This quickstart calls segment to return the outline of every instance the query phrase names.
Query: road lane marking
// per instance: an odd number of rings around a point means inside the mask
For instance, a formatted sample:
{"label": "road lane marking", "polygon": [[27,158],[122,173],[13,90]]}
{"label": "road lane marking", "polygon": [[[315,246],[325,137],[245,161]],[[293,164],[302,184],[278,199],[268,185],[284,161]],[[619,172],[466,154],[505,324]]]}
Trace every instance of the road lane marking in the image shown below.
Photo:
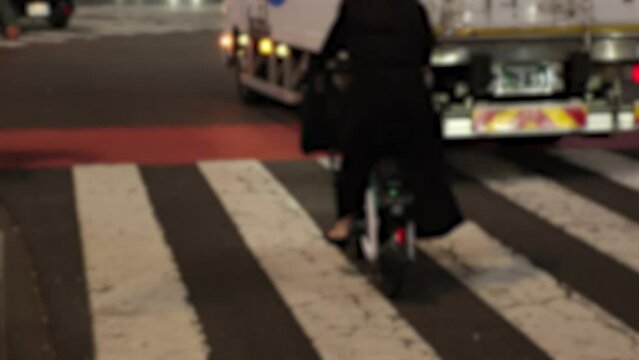
{"label": "road lane marking", "polygon": [[611,211],[592,201],[579,195],[549,179],[524,169],[512,163],[498,159],[492,156],[475,153],[456,153],[449,156],[452,165],[460,171],[479,180],[487,187],[592,247],[625,265],[636,272],[639,272],[639,224]]}
{"label": "road lane marking", "polygon": [[[418,260],[407,270],[404,288],[399,300],[393,303],[397,310],[437,351],[440,356],[445,359],[454,358],[467,359],[508,359],[515,353],[524,353],[529,360],[536,359],[548,360],[548,356],[517,329],[475,295],[451,274],[428,257],[419,255]],[[266,167],[288,190],[321,228],[327,228],[335,222],[334,186],[332,175],[326,168],[311,161],[294,161],[292,162],[269,162]],[[454,326],[450,326],[453,318]]]}
{"label": "road lane marking", "polygon": [[320,231],[304,210],[278,181],[257,161],[240,162],[205,162],[200,164],[201,171],[230,214],[248,246],[271,279],[322,358],[328,360],[357,359],[437,359],[434,351],[397,312],[394,308],[348,261],[339,250],[325,243]]}
{"label": "road lane marking", "polygon": [[195,311],[187,300],[187,294],[171,252],[164,239],[138,170],[134,165],[116,165],[112,166],[80,166],[73,169],[78,214],[80,225],[93,319],[97,360],[135,359],[140,360],[207,359],[208,351]]}
{"label": "road lane marking", "polygon": [[[418,242],[418,247],[463,283],[496,311],[555,359],[600,359],[605,358],[634,359],[639,349],[639,335],[633,330],[598,306],[577,293],[562,286],[548,273],[535,267],[524,257],[514,253],[484,232],[478,225],[472,222],[467,222],[452,233],[435,241]],[[326,160],[318,161],[324,168],[328,168]]]}
{"label": "road lane marking", "polygon": [[609,180],[635,191],[639,192],[639,162],[627,157],[604,150],[592,149],[572,149],[570,150],[562,150],[554,151],[553,155],[558,157],[575,165],[586,169],[596,173]]}
{"label": "road lane marking", "polygon": [[467,222],[452,233],[434,241],[418,242],[418,247],[453,274],[485,302],[521,331],[554,359],[635,359],[639,351],[639,335],[620,321],[581,295],[562,286],[549,274],[535,267],[524,257],[513,252],[488,235],[475,223]]}
{"label": "road lane marking", "polygon": [[[208,340],[214,350],[214,359],[290,359],[321,360],[314,348],[266,274],[245,244],[235,225],[218,198],[212,192],[197,166],[193,165],[143,166],[141,172],[156,215],[163,227],[167,242],[171,247],[182,277]],[[258,324],[270,324],[265,327]]]}

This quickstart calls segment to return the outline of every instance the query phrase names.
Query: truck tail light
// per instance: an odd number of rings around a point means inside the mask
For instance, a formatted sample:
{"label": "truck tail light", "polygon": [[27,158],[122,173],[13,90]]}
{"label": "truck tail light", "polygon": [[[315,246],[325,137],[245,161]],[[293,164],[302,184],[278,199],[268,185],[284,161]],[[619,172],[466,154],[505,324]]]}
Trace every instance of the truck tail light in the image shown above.
{"label": "truck tail light", "polygon": [[639,64],[634,64],[631,69],[631,79],[633,83],[639,85]]}

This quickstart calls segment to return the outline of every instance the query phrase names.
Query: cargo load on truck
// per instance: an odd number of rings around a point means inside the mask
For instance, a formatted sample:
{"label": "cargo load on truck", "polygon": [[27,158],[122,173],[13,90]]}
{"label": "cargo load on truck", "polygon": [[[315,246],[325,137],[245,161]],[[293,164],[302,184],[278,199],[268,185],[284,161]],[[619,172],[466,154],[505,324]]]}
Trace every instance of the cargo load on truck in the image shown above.
{"label": "cargo load on truck", "polygon": [[[429,11],[439,44],[430,60],[435,103],[441,111],[443,134],[449,139],[520,136],[559,136],[571,134],[611,134],[639,129],[639,0],[421,0]],[[226,30],[219,39],[229,64],[237,71],[240,94],[246,101],[262,95],[290,105],[298,105],[305,96],[304,80],[312,77],[314,72],[347,68],[348,53],[336,59],[323,59],[324,45],[337,19],[342,0],[228,0],[225,5],[227,16]],[[319,68],[311,65],[317,59],[325,60],[332,65]],[[340,82],[337,71],[332,77]]]}

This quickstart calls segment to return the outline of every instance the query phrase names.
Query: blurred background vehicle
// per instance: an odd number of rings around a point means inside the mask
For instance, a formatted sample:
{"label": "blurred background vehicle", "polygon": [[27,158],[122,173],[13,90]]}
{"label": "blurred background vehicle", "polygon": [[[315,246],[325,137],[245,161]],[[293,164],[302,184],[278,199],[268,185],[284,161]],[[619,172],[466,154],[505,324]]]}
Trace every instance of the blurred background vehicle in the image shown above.
{"label": "blurred background vehicle", "polygon": [[19,16],[26,17],[32,19],[42,19],[47,21],[54,28],[66,28],[75,9],[75,2],[72,0],[13,0],[14,7]]}
{"label": "blurred background vehicle", "polygon": [[[430,11],[433,23],[440,36],[440,45],[431,58],[432,80],[436,102],[442,112],[442,131],[447,139],[493,138],[529,136],[554,138],[570,134],[611,134],[639,129],[639,2],[634,0],[515,0],[511,1],[475,0],[422,0]],[[228,23],[219,40],[229,65],[237,71],[240,94],[246,100],[254,99],[257,95],[268,97],[289,105],[298,105],[307,93],[303,80],[314,77],[308,72],[327,71],[310,66],[312,60],[321,57],[324,43],[334,24],[340,1],[286,0],[233,0],[226,3]],[[338,61],[329,62],[329,69],[348,67],[345,53]],[[338,76],[331,77],[339,83],[346,82]]]}

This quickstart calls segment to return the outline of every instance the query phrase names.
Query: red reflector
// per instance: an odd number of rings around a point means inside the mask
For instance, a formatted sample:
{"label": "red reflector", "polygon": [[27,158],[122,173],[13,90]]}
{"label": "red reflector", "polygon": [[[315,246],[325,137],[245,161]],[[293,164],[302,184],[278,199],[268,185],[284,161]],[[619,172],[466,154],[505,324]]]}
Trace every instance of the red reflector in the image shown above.
{"label": "red reflector", "polygon": [[631,76],[632,80],[635,84],[639,84],[639,64],[636,64],[632,66]]}
{"label": "red reflector", "polygon": [[406,244],[407,239],[406,229],[404,228],[400,228],[396,230],[394,235],[395,241],[398,245],[402,245],[402,246]]}
{"label": "red reflector", "polygon": [[67,5],[63,7],[63,13],[66,15],[70,15],[72,14],[74,9],[73,6]]}

